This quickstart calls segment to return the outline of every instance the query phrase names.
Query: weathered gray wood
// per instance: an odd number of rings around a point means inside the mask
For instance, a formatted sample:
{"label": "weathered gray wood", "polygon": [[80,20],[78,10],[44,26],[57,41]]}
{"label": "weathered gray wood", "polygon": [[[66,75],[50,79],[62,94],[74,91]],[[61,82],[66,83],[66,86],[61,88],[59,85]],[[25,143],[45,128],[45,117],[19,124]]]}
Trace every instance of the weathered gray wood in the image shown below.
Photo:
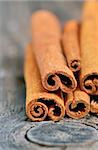
{"label": "weathered gray wood", "polygon": [[[81,6],[82,2],[75,1],[73,2],[64,1],[60,2],[55,2],[57,1],[51,2],[47,1],[47,2],[43,1],[42,3],[41,1],[35,2],[31,1],[27,2],[27,1],[22,2],[22,1],[18,2],[14,1],[9,2],[5,1],[6,2],[0,2],[0,150],[23,150],[40,149],[47,150],[45,149],[54,150],[65,150],[63,149],[72,150],[87,150],[85,149],[91,150],[97,150],[98,146],[98,142],[94,143],[91,142],[89,145],[84,145],[84,147],[83,148],[78,145],[77,147],[77,145],[73,147],[69,146],[57,147],[51,147],[43,146],[30,142],[26,137],[27,132],[31,127],[40,125],[42,123],[34,123],[29,121],[25,115],[25,86],[23,78],[23,59],[24,49],[26,42],[30,40],[30,17],[33,11],[37,10],[38,9],[47,9],[53,11],[60,18],[62,25],[66,19],[76,18],[79,19],[81,8]],[[97,129],[98,129],[98,122],[97,117],[93,117],[93,115],[91,119],[89,116],[87,118],[77,121],[77,123],[80,122],[89,126],[91,126]],[[72,119],[66,119],[62,121],[64,121],[69,120],[73,122],[75,121]]]}
{"label": "weathered gray wood", "polygon": [[40,144],[44,144],[48,146],[64,146],[62,145],[69,146],[71,145],[75,146],[77,144],[81,146],[85,145],[85,147],[88,143],[92,143],[98,140],[98,131],[96,131],[96,129],[91,127],[78,122],[77,121],[75,122],[65,120],[65,121],[60,122],[56,123],[51,122],[51,123],[48,122],[36,127],[29,129],[26,135],[27,139],[31,141],[32,142],[38,143]]}

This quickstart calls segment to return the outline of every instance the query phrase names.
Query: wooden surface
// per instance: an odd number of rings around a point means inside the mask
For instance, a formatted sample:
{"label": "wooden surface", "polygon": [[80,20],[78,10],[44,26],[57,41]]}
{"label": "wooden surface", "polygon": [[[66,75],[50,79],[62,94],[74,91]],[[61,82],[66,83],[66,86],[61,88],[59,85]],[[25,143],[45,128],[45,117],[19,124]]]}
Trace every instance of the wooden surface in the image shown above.
{"label": "wooden surface", "polygon": [[[2,149],[9,150],[35,150],[39,149],[46,150],[46,149],[51,150],[87,150],[97,150],[98,148],[98,142],[94,141],[89,143],[83,144],[83,146],[79,146],[78,144],[73,147],[74,146],[67,146],[67,145],[59,147],[54,147],[44,146],[37,144],[32,143],[31,141],[27,139],[27,131],[32,127],[40,125],[40,123],[34,123],[29,121],[25,115],[25,86],[23,76],[23,61],[24,47],[26,43],[30,40],[30,17],[33,11],[40,9],[47,9],[52,11],[56,13],[60,19],[63,25],[64,21],[72,18],[77,18],[78,20],[81,13],[81,10],[82,2],[74,2],[76,1],[71,2],[65,1],[67,2],[55,2],[57,1],[51,2],[44,2],[46,1],[40,2],[28,2],[24,2],[20,1],[22,2],[0,2],[0,150],[4,150]],[[77,126],[79,121],[86,125],[96,129],[96,132],[98,132],[98,120],[96,116],[87,116],[87,118],[82,119],[77,122]],[[66,118],[62,121],[66,124]],[[70,119],[69,120],[73,122],[75,121],[71,119]]]}

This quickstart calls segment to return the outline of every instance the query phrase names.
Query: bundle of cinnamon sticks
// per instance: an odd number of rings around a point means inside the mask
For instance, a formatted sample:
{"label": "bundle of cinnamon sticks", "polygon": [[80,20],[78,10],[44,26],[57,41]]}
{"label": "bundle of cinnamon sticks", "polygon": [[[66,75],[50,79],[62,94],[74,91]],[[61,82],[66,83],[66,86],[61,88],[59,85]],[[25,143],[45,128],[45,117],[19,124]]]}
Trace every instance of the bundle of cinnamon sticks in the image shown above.
{"label": "bundle of cinnamon sticks", "polygon": [[50,120],[57,121],[61,119],[65,116],[71,117],[75,119],[79,119],[86,116],[90,112],[98,114],[98,102],[97,104],[98,98],[98,50],[97,46],[98,34],[98,4],[97,0],[90,1],[84,2],[83,11],[81,22],[74,20],[70,20],[65,23],[63,33],[61,30],[61,26],[57,16],[50,12],[45,10],[40,10],[34,13],[31,18],[32,39],[30,43],[27,44],[25,52],[24,67],[24,75],[26,86],[26,113],[29,119],[33,121],[37,121]]}

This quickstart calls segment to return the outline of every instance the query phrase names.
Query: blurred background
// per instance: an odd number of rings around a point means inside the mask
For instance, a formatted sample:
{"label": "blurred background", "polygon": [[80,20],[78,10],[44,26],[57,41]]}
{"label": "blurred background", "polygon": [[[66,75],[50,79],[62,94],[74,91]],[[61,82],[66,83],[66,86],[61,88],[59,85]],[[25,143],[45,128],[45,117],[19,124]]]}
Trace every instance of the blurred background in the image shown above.
{"label": "blurred background", "polygon": [[[81,14],[82,2],[82,1],[40,1],[5,1],[1,1],[0,4],[0,46],[2,46],[2,48],[0,48],[0,53],[2,53],[0,58],[3,59],[3,54],[4,52],[6,56],[4,56],[5,62],[3,63],[8,63],[5,65],[10,65],[10,73],[15,70],[12,69],[13,67],[11,66],[14,66],[14,69],[15,69],[15,66],[19,65],[23,62],[22,61],[20,62],[17,60],[17,62],[15,65],[15,60],[12,62],[11,59],[15,59],[16,59],[16,53],[18,54],[17,59],[19,59],[19,58],[23,56],[23,51],[25,44],[29,41],[31,36],[30,30],[30,18],[33,12],[40,9],[44,9],[49,10],[55,13],[58,17],[60,21],[62,26],[65,21],[71,19],[77,19],[79,20]],[[15,74],[19,71],[21,72],[22,70],[22,66],[21,69],[17,68]],[[4,70],[4,68],[2,65],[1,68],[2,66]],[[10,58],[7,57],[12,57]]]}

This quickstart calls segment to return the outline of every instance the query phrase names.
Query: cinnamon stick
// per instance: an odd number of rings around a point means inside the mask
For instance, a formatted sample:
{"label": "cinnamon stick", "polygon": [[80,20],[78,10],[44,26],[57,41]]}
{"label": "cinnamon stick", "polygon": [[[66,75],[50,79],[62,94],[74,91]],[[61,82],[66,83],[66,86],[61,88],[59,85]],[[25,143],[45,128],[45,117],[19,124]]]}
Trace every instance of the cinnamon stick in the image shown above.
{"label": "cinnamon stick", "polygon": [[98,9],[97,5],[97,1],[95,0],[91,0],[93,1],[89,1],[85,2],[83,10],[83,18],[81,28],[81,86],[82,90],[83,90],[89,94],[93,95],[97,95],[98,93],[98,48],[97,44],[98,38],[98,14],[97,9]]}
{"label": "cinnamon stick", "polygon": [[32,45],[30,44],[28,44],[26,48],[25,54],[24,67],[24,74],[26,85],[26,113],[28,117],[29,118],[33,121],[40,121],[45,120],[45,119],[47,116],[54,121],[58,121],[59,120],[64,116],[65,112],[64,104],[63,100],[62,100],[57,96],[56,95],[51,93],[51,94],[45,91],[42,86],[39,71],[36,62],[35,57],[33,53]]}
{"label": "cinnamon stick", "polygon": [[93,113],[98,114],[98,95],[96,96],[92,96],[91,99],[91,107],[90,111]]}
{"label": "cinnamon stick", "polygon": [[89,113],[90,109],[90,99],[89,95],[85,93],[85,92],[78,89],[77,88],[74,92],[70,93],[67,95],[67,99],[65,104],[66,110],[66,114],[71,117],[75,119],[79,119],[85,116]]}
{"label": "cinnamon stick", "polygon": [[72,21],[67,21],[69,22],[65,23],[64,27],[64,31],[62,41],[64,49],[63,52],[64,50],[65,57],[66,55],[68,65],[70,69],[74,72],[79,71],[80,69],[80,54],[79,39],[79,25],[77,21],[75,20],[70,20]]}
{"label": "cinnamon stick", "polygon": [[65,59],[62,53],[61,44],[60,46],[61,38],[61,29],[60,24],[56,16],[53,14],[47,11],[41,10],[43,11],[38,11],[33,14],[32,19],[32,42],[34,47],[34,51],[35,55],[38,65],[41,75],[42,85],[43,83],[44,88],[50,91],[54,91],[59,89],[60,88],[63,92],[67,92],[68,93],[74,90],[76,90],[75,89],[77,85],[75,78],[72,72],[67,66],[66,60]]}

